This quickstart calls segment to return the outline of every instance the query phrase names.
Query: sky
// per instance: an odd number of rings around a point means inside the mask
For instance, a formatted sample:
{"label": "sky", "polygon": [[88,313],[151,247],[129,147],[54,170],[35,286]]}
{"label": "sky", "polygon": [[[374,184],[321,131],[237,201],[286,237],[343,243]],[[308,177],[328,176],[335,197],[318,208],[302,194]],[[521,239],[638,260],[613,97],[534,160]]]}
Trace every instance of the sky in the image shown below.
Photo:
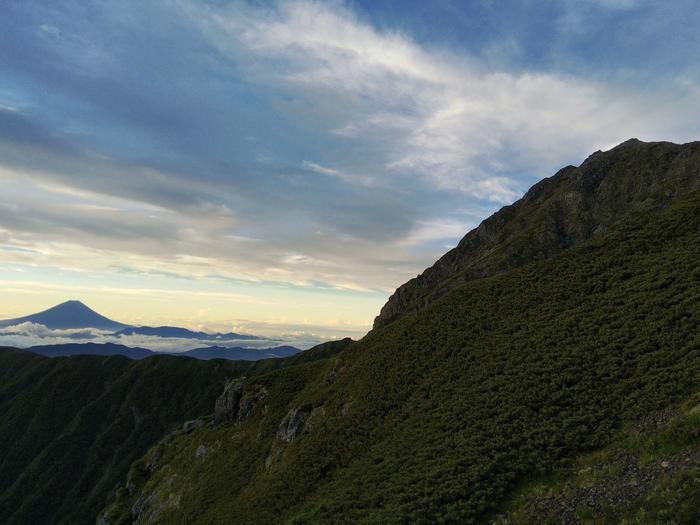
{"label": "sky", "polygon": [[199,0],[110,1],[5,0],[0,11],[0,319],[24,315],[76,298],[106,316],[130,324],[164,324],[269,335],[362,336],[394,288],[422,271],[488,215],[517,199],[535,182],[629,138],[686,142],[697,139],[700,131],[700,7],[695,0],[460,0],[249,1]]}

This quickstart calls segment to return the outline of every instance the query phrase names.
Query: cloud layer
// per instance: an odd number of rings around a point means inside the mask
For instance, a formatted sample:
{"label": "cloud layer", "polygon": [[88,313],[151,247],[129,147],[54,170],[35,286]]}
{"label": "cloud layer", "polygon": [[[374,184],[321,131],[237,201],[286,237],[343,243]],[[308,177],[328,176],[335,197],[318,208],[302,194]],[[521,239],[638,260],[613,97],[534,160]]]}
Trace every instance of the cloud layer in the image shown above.
{"label": "cloud layer", "polygon": [[111,332],[94,329],[66,330],[58,330],[50,329],[40,324],[27,322],[17,325],[0,328],[0,346],[7,346],[19,348],[27,348],[34,346],[79,343],[113,343],[135,348],[144,348],[157,352],[177,353],[197,348],[212,346],[219,346],[249,348],[267,348],[284,345],[290,345],[302,349],[307,349],[323,341],[324,337],[306,332],[287,333],[273,339],[246,340],[227,340],[225,344],[213,337],[209,340],[201,339],[195,340],[183,338],[166,338],[162,337],[136,334],[114,336]]}

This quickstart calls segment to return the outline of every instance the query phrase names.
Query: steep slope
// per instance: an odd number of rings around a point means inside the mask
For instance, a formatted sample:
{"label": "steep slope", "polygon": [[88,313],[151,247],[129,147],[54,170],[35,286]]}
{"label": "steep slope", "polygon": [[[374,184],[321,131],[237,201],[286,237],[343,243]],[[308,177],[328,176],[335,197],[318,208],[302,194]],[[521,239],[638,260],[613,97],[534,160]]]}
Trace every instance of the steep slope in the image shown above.
{"label": "steep slope", "polygon": [[532,187],[523,198],[514,204],[503,208],[465,236],[458,245],[421,274],[398,288],[385,305],[375,320],[375,327],[383,326],[407,313],[423,308],[469,280],[497,274],[533,261],[550,257],[600,234],[626,219],[630,213],[642,211],[657,212],[679,196],[700,187],[700,142],[679,145],[665,142],[647,143],[632,139],[606,152],[596,152],[578,167],[569,166]]}
{"label": "steep slope", "polygon": [[157,356],[138,361],[120,357],[79,356],[50,359],[22,350],[0,349],[0,505],[0,524],[91,524],[116,487],[125,477],[131,463],[146,452],[160,437],[199,415],[209,412],[226,381],[239,376],[263,373],[282,367],[326,358],[346,348],[352,341],[344,340],[325,344],[287,359],[275,359],[252,362],[206,361],[170,356]]}
{"label": "steep slope", "polygon": [[505,511],[493,519],[499,525],[542,523],[567,523],[588,522],[658,524],[700,524],[700,413],[700,391],[694,396],[677,406],[646,414],[637,422],[627,425],[615,437],[612,443],[603,449],[581,457],[577,461],[545,478],[534,480],[516,490]]}
{"label": "steep slope", "polygon": [[71,300],[36,314],[14,319],[0,321],[0,327],[12,326],[28,322],[39,324],[43,325],[51,329],[69,329],[92,328],[107,330],[121,330],[129,327],[127,325],[113,321],[97,313],[79,301]]}
{"label": "steep slope", "polygon": [[623,223],[561,254],[490,277],[470,281],[427,306],[377,330],[330,359],[287,368],[229,384],[217,403],[217,425],[170,437],[132,466],[129,482],[102,516],[101,523],[299,524],[322,523],[477,523],[502,510],[515,489],[530,479],[539,479],[575,463],[579,456],[612,443],[622,427],[691,397],[700,388],[700,191],[667,200],[665,192],[638,213],[632,212]]}

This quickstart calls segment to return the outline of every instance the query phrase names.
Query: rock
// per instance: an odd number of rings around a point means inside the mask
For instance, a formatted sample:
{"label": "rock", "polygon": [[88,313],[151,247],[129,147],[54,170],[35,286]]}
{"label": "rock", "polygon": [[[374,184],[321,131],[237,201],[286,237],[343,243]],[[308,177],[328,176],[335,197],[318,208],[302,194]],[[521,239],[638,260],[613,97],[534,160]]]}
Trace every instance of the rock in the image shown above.
{"label": "rock", "polygon": [[661,463],[661,467],[665,469],[669,468],[670,464],[668,461],[662,461]]}
{"label": "rock", "polygon": [[131,512],[132,517],[134,522],[138,522],[138,521],[147,509],[148,507],[149,500],[145,498],[143,494],[140,494],[139,497],[132,507]]}
{"label": "rock", "polygon": [[157,469],[163,456],[165,449],[165,443],[161,440],[156,446],[151,455],[150,455],[146,464],[146,475],[149,476]]}
{"label": "rock", "polygon": [[235,379],[226,384],[224,391],[216,401],[215,406],[214,420],[215,424],[234,421],[238,415],[240,403],[245,382],[245,377]]}
{"label": "rock", "polygon": [[268,455],[266,459],[265,464],[266,469],[270,469],[272,466],[276,461],[280,455],[281,454],[281,450],[273,448]]}
{"label": "rock", "polygon": [[285,417],[280,424],[277,434],[278,438],[288,443],[294,440],[301,432],[303,430],[310,411],[308,407],[292,409]]}
{"label": "rock", "polygon": [[205,455],[209,450],[205,445],[199,445],[196,450],[195,453],[195,458],[199,458]]}
{"label": "rock", "polygon": [[200,428],[204,425],[204,421],[201,419],[196,419],[188,421],[183,424],[182,431],[187,434],[195,430]]}
{"label": "rock", "polygon": [[236,418],[237,422],[243,422],[250,416],[255,406],[266,398],[268,394],[267,389],[261,385],[256,385],[250,389],[250,391],[244,393],[239,403],[238,413]]}

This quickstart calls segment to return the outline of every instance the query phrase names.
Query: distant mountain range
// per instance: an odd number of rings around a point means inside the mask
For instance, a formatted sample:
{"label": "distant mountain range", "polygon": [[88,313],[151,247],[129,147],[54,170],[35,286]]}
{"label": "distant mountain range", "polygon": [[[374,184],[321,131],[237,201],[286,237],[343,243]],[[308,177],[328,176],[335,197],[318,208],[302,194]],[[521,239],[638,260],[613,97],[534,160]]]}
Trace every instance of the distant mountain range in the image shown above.
{"label": "distant mountain range", "polygon": [[34,346],[26,349],[27,351],[47,357],[62,357],[78,355],[93,355],[106,356],[119,355],[133,359],[142,359],[157,354],[156,352],[143,348],[135,348],[117,344],[109,343],[71,343],[69,344],[58,344]]}
{"label": "distant mountain range", "polygon": [[[39,324],[54,330],[80,330],[60,337],[84,342],[38,345],[27,348],[31,352],[49,357],[57,357],[77,355],[95,355],[106,356],[119,355],[138,360],[158,354],[168,354],[195,358],[201,360],[220,359],[254,361],[270,358],[289,357],[296,354],[301,350],[291,346],[282,346],[266,348],[243,348],[239,346],[232,347],[218,344],[189,350],[182,352],[162,351],[156,352],[146,348],[128,346],[116,343],[87,342],[96,336],[89,329],[94,329],[112,332],[105,335],[117,338],[132,336],[137,336],[193,340],[194,346],[198,340],[205,343],[262,340],[259,336],[232,333],[209,333],[170,326],[151,327],[147,326],[133,326],[117,322],[99,314],[78,300],[71,300],[39,313],[15,319],[0,321],[0,329],[27,323]],[[21,335],[21,331],[2,334],[5,335]]]}
{"label": "distant mountain range", "polygon": [[[139,335],[200,340],[220,340],[224,341],[239,340],[261,340],[258,336],[233,333],[209,333],[170,326],[151,327],[147,326],[134,326],[114,321],[96,312],[78,300],[72,300],[60,304],[44,311],[23,317],[0,321],[0,328],[13,326],[25,323],[39,324],[51,329],[87,329],[91,328],[100,330],[113,331],[115,336],[122,336]],[[68,337],[79,339],[85,339],[90,334],[76,333]]]}
{"label": "distant mountain range", "polygon": [[155,352],[144,348],[132,347],[111,343],[69,343],[67,344],[60,344],[33,346],[25,350],[47,357],[60,357],[80,355],[90,355],[109,356],[118,355],[138,360],[157,355],[170,355],[195,358],[201,360],[223,359],[230,360],[253,361],[272,358],[290,357],[302,351],[292,346],[282,346],[271,348],[254,349],[237,347],[224,347],[216,346],[199,348],[183,352]]}
{"label": "distant mountain range", "polygon": [[192,331],[184,328],[168,326],[152,327],[142,326],[140,327],[128,327],[115,333],[116,336],[124,335],[128,336],[133,335],[138,335],[155,336],[169,338],[179,338],[201,340],[260,340],[261,338],[257,336],[232,333],[216,333],[212,334],[198,331]]}

